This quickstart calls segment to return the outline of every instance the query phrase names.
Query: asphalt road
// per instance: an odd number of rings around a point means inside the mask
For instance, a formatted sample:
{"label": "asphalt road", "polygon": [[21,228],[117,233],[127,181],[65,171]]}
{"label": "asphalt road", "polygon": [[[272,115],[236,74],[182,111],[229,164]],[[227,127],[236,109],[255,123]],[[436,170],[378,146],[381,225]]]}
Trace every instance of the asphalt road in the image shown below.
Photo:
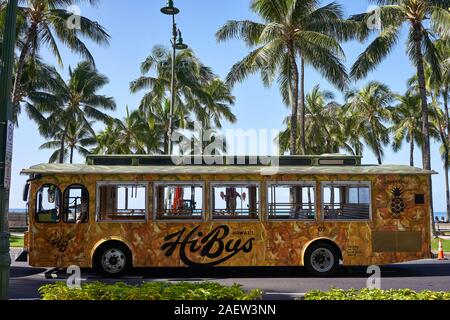
{"label": "asphalt road", "polygon": [[[121,281],[130,284],[138,284],[144,281],[216,281],[223,284],[230,285],[236,283],[242,284],[244,289],[253,289],[258,288],[263,290],[265,299],[292,299],[303,293],[314,289],[325,290],[335,287],[345,289],[366,287],[368,275],[365,268],[359,267],[341,268],[337,275],[331,278],[317,278],[311,277],[301,268],[228,268],[206,269],[137,269],[129,276],[117,280],[105,278],[88,269],[82,271],[82,282],[89,281],[100,281],[110,283]],[[385,266],[381,267],[381,285],[382,289],[399,288],[409,288],[420,291],[426,289],[438,291],[450,291],[450,261],[422,260],[412,262]],[[11,268],[10,281],[10,299],[39,299],[38,288],[43,285],[65,280],[69,277],[64,270],[56,269],[32,268],[26,263],[20,263],[14,262]],[[13,250],[12,258],[18,252]]]}

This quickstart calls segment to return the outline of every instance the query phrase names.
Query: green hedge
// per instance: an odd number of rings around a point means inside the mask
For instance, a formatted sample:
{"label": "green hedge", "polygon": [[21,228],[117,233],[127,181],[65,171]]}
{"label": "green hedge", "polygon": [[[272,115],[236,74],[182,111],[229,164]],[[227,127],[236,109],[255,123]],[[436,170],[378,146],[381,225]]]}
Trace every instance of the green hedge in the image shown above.
{"label": "green hedge", "polygon": [[241,286],[237,284],[230,286],[224,286],[214,282],[192,283],[183,282],[174,284],[163,282],[146,282],[139,286],[135,286],[119,283],[109,285],[98,282],[84,284],[81,289],[72,288],[68,288],[65,283],[59,282],[60,283],[42,286],[39,290],[43,300],[252,300],[261,299],[262,295],[262,290],[253,290],[248,293],[242,290]]}
{"label": "green hedge", "polygon": [[333,289],[327,292],[324,292],[316,290],[308,292],[305,296],[303,300],[450,300],[450,292],[435,292],[427,290],[419,292],[414,291],[410,289],[393,289],[387,290],[369,289],[365,288],[360,290],[350,289],[352,290]]}

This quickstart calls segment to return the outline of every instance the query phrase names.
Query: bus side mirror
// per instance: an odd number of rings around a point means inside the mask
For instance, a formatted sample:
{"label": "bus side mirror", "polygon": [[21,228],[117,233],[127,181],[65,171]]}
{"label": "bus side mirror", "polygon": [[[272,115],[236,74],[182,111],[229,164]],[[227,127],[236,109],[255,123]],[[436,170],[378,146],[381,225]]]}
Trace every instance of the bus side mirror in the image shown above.
{"label": "bus side mirror", "polygon": [[30,183],[26,183],[24,186],[23,191],[22,199],[24,202],[28,202],[28,197],[29,193]]}

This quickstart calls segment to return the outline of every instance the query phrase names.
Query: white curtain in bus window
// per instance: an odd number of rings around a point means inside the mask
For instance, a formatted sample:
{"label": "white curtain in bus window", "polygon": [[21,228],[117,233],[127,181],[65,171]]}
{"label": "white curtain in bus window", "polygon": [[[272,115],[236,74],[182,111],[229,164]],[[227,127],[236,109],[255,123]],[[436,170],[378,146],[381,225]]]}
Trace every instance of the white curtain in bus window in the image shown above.
{"label": "white curtain in bus window", "polygon": [[337,220],[370,220],[370,205],[371,201],[370,188],[368,184],[326,184],[323,188],[322,200],[323,199],[322,205],[323,215],[324,219]]}
{"label": "white curtain in bus window", "polygon": [[203,214],[203,187],[200,185],[157,185],[156,206],[157,209],[156,214],[157,219],[201,219]]}
{"label": "white curtain in bus window", "polygon": [[37,222],[42,223],[56,223],[60,221],[60,206],[61,194],[59,188],[54,185],[43,185],[38,191],[36,197],[36,216]]}
{"label": "white curtain in bus window", "polygon": [[258,217],[259,198],[258,185],[225,185],[223,186],[213,186],[212,201],[213,215],[214,219],[257,219]]}
{"label": "white curtain in bus window", "polygon": [[291,185],[270,185],[268,189],[268,201],[269,219],[282,219],[305,220],[314,220],[316,215],[315,204],[315,189],[314,185],[309,184],[297,184]]}
{"label": "white curtain in bus window", "polygon": [[65,189],[63,200],[64,198],[63,207],[64,208],[63,215],[63,221],[67,223],[87,223],[88,219],[89,205],[89,194],[86,188],[82,185],[72,185]]}
{"label": "white curtain in bus window", "polygon": [[147,189],[145,184],[105,184],[103,185],[99,184],[99,206],[98,219],[102,221],[128,220],[132,221],[136,220],[141,221],[145,220],[146,216],[146,201]]}

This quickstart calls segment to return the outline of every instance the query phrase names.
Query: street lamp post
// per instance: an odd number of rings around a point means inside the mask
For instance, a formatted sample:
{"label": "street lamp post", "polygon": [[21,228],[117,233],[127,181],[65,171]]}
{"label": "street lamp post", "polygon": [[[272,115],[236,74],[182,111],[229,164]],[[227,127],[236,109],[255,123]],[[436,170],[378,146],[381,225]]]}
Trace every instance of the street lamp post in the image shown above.
{"label": "street lamp post", "polygon": [[11,261],[9,251],[9,236],[7,218],[9,203],[10,176],[12,152],[12,133],[14,127],[12,123],[12,102],[11,97],[16,31],[16,17],[18,0],[8,0],[4,34],[0,76],[0,173],[0,300],[8,300],[9,278],[10,267]]}
{"label": "street lamp post", "polygon": [[183,43],[181,32],[177,27],[175,17],[180,11],[179,9],[174,6],[173,0],[168,0],[167,6],[162,8],[161,11],[163,14],[172,16],[172,38],[171,42],[172,48],[171,75],[171,95],[169,117],[168,142],[168,154],[171,155],[172,153],[172,143],[173,123],[174,109],[175,111],[176,93],[175,73],[176,71],[176,50],[183,50],[189,47]]}

